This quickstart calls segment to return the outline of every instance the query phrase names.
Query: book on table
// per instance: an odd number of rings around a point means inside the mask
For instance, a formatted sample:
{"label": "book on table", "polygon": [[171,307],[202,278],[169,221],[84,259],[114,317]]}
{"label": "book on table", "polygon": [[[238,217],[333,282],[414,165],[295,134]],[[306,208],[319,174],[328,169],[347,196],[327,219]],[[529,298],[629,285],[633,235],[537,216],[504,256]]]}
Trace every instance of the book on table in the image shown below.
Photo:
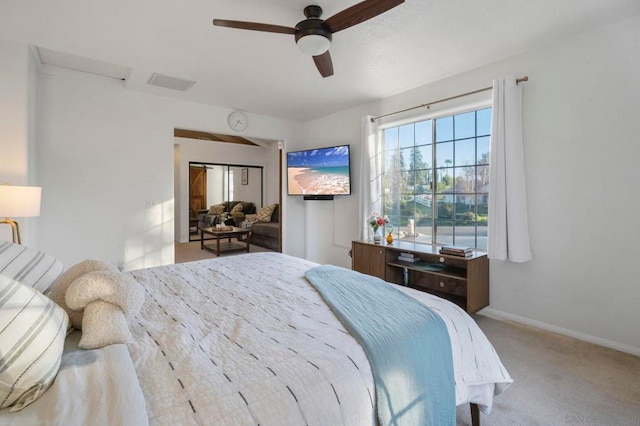
{"label": "book on table", "polygon": [[419,259],[421,259],[419,255],[414,253],[401,252],[398,257],[398,260],[409,262],[416,262],[421,260]]}
{"label": "book on table", "polygon": [[439,251],[440,254],[444,254],[456,256],[467,257],[473,256],[473,249],[468,247],[452,246],[442,246]]}

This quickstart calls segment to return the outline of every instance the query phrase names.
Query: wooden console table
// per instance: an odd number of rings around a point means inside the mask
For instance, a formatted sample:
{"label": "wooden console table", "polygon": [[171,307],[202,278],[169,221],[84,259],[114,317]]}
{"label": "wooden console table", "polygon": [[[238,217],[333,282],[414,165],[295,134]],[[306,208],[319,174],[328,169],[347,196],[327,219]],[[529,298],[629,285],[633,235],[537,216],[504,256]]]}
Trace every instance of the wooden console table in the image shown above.
{"label": "wooden console table", "polygon": [[[439,246],[395,240],[392,245],[360,241],[352,241],[352,269],[366,274],[375,276],[395,284],[403,285],[433,294],[453,302],[469,313],[474,313],[489,305],[489,262],[485,253],[475,251],[471,257],[461,257],[439,254]],[[401,253],[415,253],[419,258],[417,262],[406,262],[398,259]]]}
{"label": "wooden console table", "polygon": [[[201,249],[205,249],[214,252],[218,257],[222,251],[223,252],[243,250],[250,252],[250,229],[233,227],[233,230],[220,230],[216,228],[204,228],[200,229],[201,233],[200,235]],[[246,237],[246,245],[239,243],[231,242],[231,238],[234,237],[242,238],[243,236]],[[205,244],[204,234],[210,235],[214,237],[206,240],[215,240],[216,241],[215,245],[211,244]],[[228,242],[221,242],[221,239],[224,239],[228,237]]]}

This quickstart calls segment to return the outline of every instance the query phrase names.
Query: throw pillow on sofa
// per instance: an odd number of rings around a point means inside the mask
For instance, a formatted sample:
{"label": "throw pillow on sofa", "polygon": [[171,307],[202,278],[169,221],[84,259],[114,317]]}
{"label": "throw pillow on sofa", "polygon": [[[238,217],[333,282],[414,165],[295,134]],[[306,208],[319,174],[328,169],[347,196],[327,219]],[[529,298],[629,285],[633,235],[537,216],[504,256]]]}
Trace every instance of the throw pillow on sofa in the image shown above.
{"label": "throw pillow on sofa", "polygon": [[225,208],[225,206],[221,204],[217,204],[219,205],[215,205],[211,206],[208,212],[209,215],[220,215],[224,212]]}
{"label": "throw pillow on sofa", "polygon": [[276,203],[268,206],[261,208],[257,211],[256,216],[258,222],[271,222],[271,217],[276,207]]}
{"label": "throw pillow on sofa", "polygon": [[232,215],[235,213],[241,213],[243,210],[243,203],[239,202],[231,209],[230,214]]}

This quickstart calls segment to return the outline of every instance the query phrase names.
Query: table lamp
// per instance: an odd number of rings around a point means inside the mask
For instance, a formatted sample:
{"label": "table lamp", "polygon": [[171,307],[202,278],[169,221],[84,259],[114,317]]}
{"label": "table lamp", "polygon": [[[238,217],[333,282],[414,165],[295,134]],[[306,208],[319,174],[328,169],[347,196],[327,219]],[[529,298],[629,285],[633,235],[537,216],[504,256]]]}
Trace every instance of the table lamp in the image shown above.
{"label": "table lamp", "polygon": [[40,213],[41,187],[19,186],[12,186],[5,184],[0,186],[0,216],[5,218],[0,220],[0,224],[9,224],[12,229],[13,243],[21,244],[19,229],[18,223],[8,217],[38,217]]}

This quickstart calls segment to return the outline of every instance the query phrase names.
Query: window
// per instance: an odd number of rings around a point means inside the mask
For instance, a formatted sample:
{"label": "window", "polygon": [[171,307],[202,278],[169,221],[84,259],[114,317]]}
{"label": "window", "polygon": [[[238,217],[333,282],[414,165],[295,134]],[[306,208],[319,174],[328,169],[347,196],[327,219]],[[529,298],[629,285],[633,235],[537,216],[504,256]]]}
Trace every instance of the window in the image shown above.
{"label": "window", "polygon": [[491,107],[458,114],[440,117],[384,129],[383,134],[383,210],[388,216],[397,238],[432,244],[452,244],[481,249],[487,249],[487,231],[489,168],[489,138],[491,126]]}

